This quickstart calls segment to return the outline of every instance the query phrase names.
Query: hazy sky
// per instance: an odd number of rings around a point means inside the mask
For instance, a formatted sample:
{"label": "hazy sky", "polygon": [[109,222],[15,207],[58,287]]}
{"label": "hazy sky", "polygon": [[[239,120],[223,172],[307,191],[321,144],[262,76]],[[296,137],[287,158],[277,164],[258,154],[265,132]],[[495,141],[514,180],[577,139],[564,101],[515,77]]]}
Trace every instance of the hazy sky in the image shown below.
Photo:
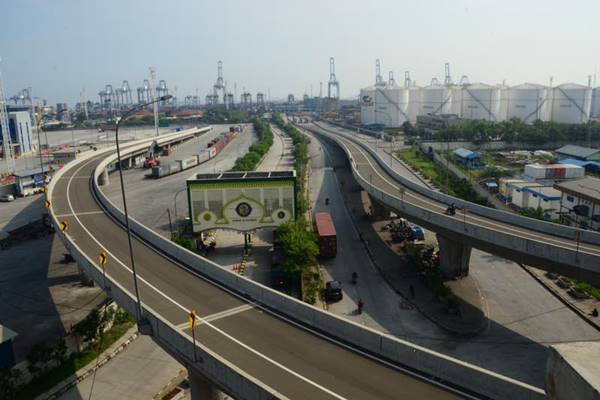
{"label": "hazy sky", "polygon": [[329,75],[328,57],[334,56],[342,98],[357,97],[359,88],[374,83],[375,59],[380,57],[385,80],[389,70],[394,71],[397,81],[403,81],[404,70],[420,85],[428,85],[432,77],[443,78],[444,62],[450,62],[452,77],[457,80],[465,74],[474,82],[518,84],[524,82],[547,83],[552,74],[555,84],[570,81],[587,84],[587,76],[600,71],[600,0],[344,0],[257,0],[251,1],[115,0],[1,0],[0,45],[0,65],[8,98],[24,87],[32,87],[35,95],[54,103],[58,101],[77,102],[84,87],[87,99],[98,101],[97,93],[109,82],[115,87],[126,79],[135,90],[149,74],[148,66],[155,66],[158,79],[164,79],[172,90],[176,87],[179,98],[199,92],[203,100],[215,81],[217,59],[224,62],[224,76],[232,90],[236,81],[238,97],[243,87],[253,92],[270,90],[271,98],[282,98],[291,92],[300,97],[304,92],[318,94],[319,81],[327,82]]}

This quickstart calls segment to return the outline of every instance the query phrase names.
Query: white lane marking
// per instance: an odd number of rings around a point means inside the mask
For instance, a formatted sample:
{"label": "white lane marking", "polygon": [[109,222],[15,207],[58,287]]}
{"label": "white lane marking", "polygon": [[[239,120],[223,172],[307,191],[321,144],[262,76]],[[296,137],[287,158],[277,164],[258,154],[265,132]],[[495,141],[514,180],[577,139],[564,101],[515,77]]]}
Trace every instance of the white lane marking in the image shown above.
{"label": "white lane marking", "polygon": [[[564,241],[548,237],[540,236],[536,234],[514,228],[509,225],[498,224],[497,220],[481,218],[470,212],[467,216],[467,220],[471,220],[471,223],[478,222],[495,225],[487,228],[506,234],[510,235],[519,239],[525,239],[521,236],[525,235],[528,239],[551,245],[557,247],[568,250],[573,251],[573,247],[564,247]],[[384,177],[373,165],[370,160],[360,148],[356,144],[350,143],[367,161],[373,171],[385,182],[395,189],[400,189],[400,186],[397,186]],[[443,211],[444,207],[427,199],[425,196],[419,197],[409,191],[405,193],[406,197],[411,197],[419,202],[425,203]],[[591,252],[584,252],[591,255],[597,255],[597,249],[584,245],[579,244],[579,252],[585,249]],[[397,199],[397,196],[389,193],[382,189],[379,189],[388,195]],[[461,216],[457,215],[458,216],[450,217],[459,221]],[[408,203],[414,206],[422,208],[422,207],[413,203]],[[355,163],[355,165],[363,165],[366,163]],[[511,234],[510,232],[518,233],[518,235]],[[502,227],[505,231],[501,229],[493,229]],[[344,142],[348,142],[348,140],[344,138]],[[564,240],[570,240],[565,238]]]}
{"label": "white lane marking", "polygon": [[[347,400],[347,399],[296,372],[245,344],[199,316],[200,322],[205,324],[214,330],[240,346],[268,362],[278,367],[305,382],[340,400]],[[187,315],[191,311],[161,291],[144,279],[141,275],[137,274],[138,279],[139,279],[162,296],[184,311]],[[72,180],[70,178],[67,187],[67,199],[69,207],[74,214],[74,217],[79,224],[94,241],[102,248],[106,249],[108,247],[102,245],[89,231],[81,222],[75,213],[70,200],[69,192]],[[128,267],[112,253],[108,250],[105,250],[109,255],[128,271],[132,274],[132,270]],[[85,166],[90,163],[85,163],[75,171],[75,175]]]}
{"label": "white lane marking", "polygon": [[85,215],[102,214],[105,212],[101,211],[89,211],[87,212],[83,212],[71,213],[56,215],[57,218],[67,217],[71,217],[76,215],[78,216]]}
{"label": "white lane marking", "polygon": [[[222,319],[255,308],[255,305],[251,304],[243,304],[243,305],[236,307],[220,312],[209,315],[201,318],[204,321],[208,321],[210,322]],[[181,330],[184,329],[189,328],[189,321],[176,326],[176,328]],[[201,321],[199,325],[203,323]]]}

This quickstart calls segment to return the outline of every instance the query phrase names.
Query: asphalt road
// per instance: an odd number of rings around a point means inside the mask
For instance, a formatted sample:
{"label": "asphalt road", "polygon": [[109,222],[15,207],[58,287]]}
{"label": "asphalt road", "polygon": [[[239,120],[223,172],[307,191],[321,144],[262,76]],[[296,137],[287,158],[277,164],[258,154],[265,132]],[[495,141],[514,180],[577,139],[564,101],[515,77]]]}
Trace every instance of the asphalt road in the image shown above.
{"label": "asphalt road", "polygon": [[[455,396],[435,386],[404,374],[393,368],[327,340],[253,305],[173,263],[145,244],[136,240],[133,245],[139,279],[140,295],[144,303],[175,325],[185,326],[189,309],[197,309],[201,317],[213,320],[197,328],[196,338],[200,345],[207,347],[271,387],[291,398],[312,399],[350,398],[363,399],[432,398],[451,398]],[[129,265],[125,231],[103,212],[92,196],[89,185],[89,178],[101,158],[97,157],[82,164],[56,181],[53,199],[54,212],[70,224],[68,235],[94,260],[103,249],[108,252],[107,274],[133,293],[133,283]]]}

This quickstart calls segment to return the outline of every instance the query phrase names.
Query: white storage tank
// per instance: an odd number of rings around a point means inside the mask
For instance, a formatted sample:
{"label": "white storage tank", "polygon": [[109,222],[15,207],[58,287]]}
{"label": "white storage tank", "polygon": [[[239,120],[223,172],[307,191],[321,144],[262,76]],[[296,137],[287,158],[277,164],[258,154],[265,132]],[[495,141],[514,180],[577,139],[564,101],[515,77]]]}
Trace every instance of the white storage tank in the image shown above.
{"label": "white storage tank", "polygon": [[600,118],[600,87],[597,87],[593,89],[592,94],[592,102],[591,113],[591,117],[596,118]]}
{"label": "white storage tank", "polygon": [[451,113],[451,91],[449,87],[437,84],[433,84],[422,88],[421,93],[421,107],[420,105],[419,115],[436,114],[447,114]]}
{"label": "white storage tank", "polygon": [[361,125],[367,125],[375,123],[374,112],[374,99],[375,91],[374,87],[370,87],[360,90],[361,118]]}
{"label": "white storage tank", "polygon": [[410,119],[409,110],[409,100],[410,90],[403,87],[387,85],[383,87],[377,87],[374,96],[375,101],[374,112],[374,120],[378,123],[391,127],[399,127],[406,121]]}
{"label": "white storage tank", "polygon": [[506,104],[507,110],[507,119],[518,118],[524,122],[530,124],[537,120],[548,121],[550,108],[549,90],[546,86],[528,83],[514,86],[509,89],[507,97],[501,101]]}
{"label": "white storage tank", "polygon": [[467,85],[463,86],[462,97],[462,106],[461,104],[462,113],[461,117],[468,119],[480,119],[492,121],[502,120],[499,114],[500,108],[500,96],[501,92],[499,86],[493,86],[481,83]]}
{"label": "white storage tank", "polygon": [[408,88],[408,101],[407,114],[412,125],[416,124],[416,117],[420,114],[420,110],[422,106],[421,99],[422,88],[418,86],[413,85]]}
{"label": "white storage tank", "polygon": [[555,122],[564,123],[584,123],[588,121],[590,115],[592,95],[592,90],[590,87],[573,83],[567,83],[553,88],[552,93],[552,99],[551,120]]}
{"label": "white storage tank", "polygon": [[450,109],[450,113],[458,115],[460,117],[462,117],[463,95],[463,86],[456,85],[449,87],[451,100]]}

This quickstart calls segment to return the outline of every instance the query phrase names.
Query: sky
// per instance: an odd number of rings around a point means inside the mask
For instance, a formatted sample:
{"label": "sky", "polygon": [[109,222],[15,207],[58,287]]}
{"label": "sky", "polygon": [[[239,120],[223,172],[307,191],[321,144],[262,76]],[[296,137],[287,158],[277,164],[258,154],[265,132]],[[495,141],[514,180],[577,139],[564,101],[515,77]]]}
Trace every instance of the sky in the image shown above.
{"label": "sky", "polygon": [[329,77],[329,57],[335,57],[336,74],[342,98],[357,98],[360,88],[373,84],[375,79],[375,59],[381,59],[383,79],[393,70],[397,82],[402,82],[405,70],[421,86],[428,85],[433,77],[443,80],[445,62],[449,62],[452,76],[457,82],[463,74],[472,82],[519,84],[525,82],[548,84],[551,75],[555,84],[570,82],[587,84],[588,76],[597,73],[600,86],[600,1],[596,0],[328,0],[220,0],[216,1],[196,0],[108,0],[96,1],[66,0],[0,0],[0,65],[7,97],[11,97],[21,89],[31,87],[34,96],[51,102],[78,102],[84,89],[86,100],[99,101],[98,92],[110,83],[116,88],[126,79],[134,90],[150,77],[149,66],[157,70],[157,80],[164,79],[172,92],[180,98],[198,93],[203,100],[217,79],[217,60],[223,60],[224,78],[232,92],[236,84],[238,97],[244,88],[254,94],[258,92],[270,93],[271,99],[285,98],[289,92],[297,96],[319,94],[319,82],[323,82],[325,94]]}

